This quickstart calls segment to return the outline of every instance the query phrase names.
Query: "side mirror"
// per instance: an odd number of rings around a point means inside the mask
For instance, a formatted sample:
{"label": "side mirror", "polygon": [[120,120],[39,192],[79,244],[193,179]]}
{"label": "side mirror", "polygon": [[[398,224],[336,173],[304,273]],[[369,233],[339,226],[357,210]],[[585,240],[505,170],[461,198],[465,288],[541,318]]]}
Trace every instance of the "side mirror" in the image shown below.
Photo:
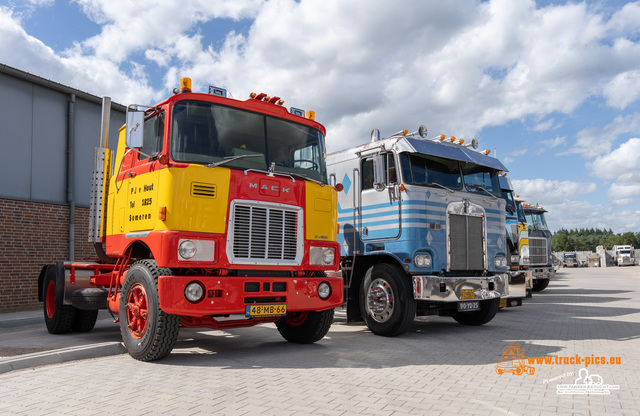
{"label": "side mirror", "polygon": [[134,148],[138,149],[143,147],[144,129],[144,111],[133,111],[127,108],[126,119],[126,136],[125,140],[126,146],[130,148]]}
{"label": "side mirror", "polygon": [[374,188],[378,191],[382,191],[386,188],[385,181],[385,159],[382,155],[378,154],[373,157],[373,162],[374,178],[373,182]]}

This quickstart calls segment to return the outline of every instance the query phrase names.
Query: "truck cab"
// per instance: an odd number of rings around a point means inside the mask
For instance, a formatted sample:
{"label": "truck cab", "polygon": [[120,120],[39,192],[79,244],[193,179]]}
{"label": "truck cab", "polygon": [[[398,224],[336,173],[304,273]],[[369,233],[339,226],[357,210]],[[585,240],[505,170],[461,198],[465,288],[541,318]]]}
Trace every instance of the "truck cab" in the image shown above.
{"label": "truck cab", "polygon": [[553,264],[551,246],[551,232],[547,225],[545,217],[546,210],[538,205],[533,205],[529,203],[523,203],[523,209],[527,220],[528,232],[528,249],[529,253],[528,260],[529,267],[532,272],[533,286],[533,291],[542,291],[547,287],[551,279],[555,274],[555,270]]}
{"label": "truck cab", "polygon": [[172,96],[152,106],[129,105],[125,125],[120,128],[115,158],[107,147],[108,137],[103,133],[96,155],[92,192],[90,237],[100,260],[93,262],[66,262],[44,267],[38,282],[42,290],[47,327],[52,334],[73,331],[76,317],[93,324],[81,326],[85,330],[92,329],[98,309],[108,309],[119,320],[124,344],[132,357],[144,361],[159,360],[171,352],[180,327],[233,328],[273,322],[286,340],[296,343],[313,343],[325,336],[333,320],[333,309],[343,303],[343,280],[339,272],[339,246],[337,242],[337,190],[328,183],[325,155],[325,127],[315,121],[314,112],[283,108],[280,98],[254,93],[245,101],[228,98],[224,89],[209,87],[209,94],[192,92],[190,79],[184,77]]}
{"label": "truck cab", "polygon": [[[521,306],[524,298],[531,295],[531,273],[528,269],[528,265],[525,266],[522,262],[521,249],[522,245],[529,242],[520,241],[521,233],[524,240],[526,236],[520,224],[526,224],[526,220],[524,212],[515,197],[513,187],[509,178],[504,173],[499,177],[502,196],[506,203],[505,211],[506,215],[505,222],[506,220],[507,259],[509,267],[509,295],[501,298],[501,307]],[[528,255],[528,250],[524,250]]]}
{"label": "truck cab", "polygon": [[481,325],[490,321],[498,310],[501,297],[509,294],[507,251],[505,232],[505,202],[501,197],[498,173],[507,170],[499,160],[474,150],[476,141],[464,146],[464,141],[449,137],[426,138],[426,127],[422,126],[410,135],[406,129],[387,138],[381,138],[379,131],[373,130],[371,142],[328,155],[328,171],[333,180],[340,181],[343,187],[338,196],[339,242],[341,246],[341,264],[346,286],[347,316],[348,321],[363,320],[376,335],[395,336],[406,331],[417,315],[433,315],[450,316],[460,323],[471,325]]}

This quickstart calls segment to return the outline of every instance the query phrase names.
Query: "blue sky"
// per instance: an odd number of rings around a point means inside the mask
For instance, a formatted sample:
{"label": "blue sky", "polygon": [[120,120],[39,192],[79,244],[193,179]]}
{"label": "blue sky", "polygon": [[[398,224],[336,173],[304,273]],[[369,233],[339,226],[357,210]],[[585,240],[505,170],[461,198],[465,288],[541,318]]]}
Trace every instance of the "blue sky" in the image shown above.
{"label": "blue sky", "polygon": [[283,97],[287,106],[316,110],[316,118],[327,127],[327,146],[330,152],[367,142],[372,128],[379,128],[385,137],[401,129],[415,130],[424,123],[433,137],[441,134],[479,140],[481,149],[489,149],[508,166],[517,193],[525,200],[546,207],[551,228],[611,228],[615,233],[640,230],[640,2],[616,1],[453,0],[445,1],[401,0],[393,2],[378,0],[192,0],[188,1],[66,0],[0,0],[0,63],[125,104],[151,104],[169,95],[181,76],[191,76],[195,90],[204,91],[209,84],[226,88],[235,98],[243,99],[254,91]]}

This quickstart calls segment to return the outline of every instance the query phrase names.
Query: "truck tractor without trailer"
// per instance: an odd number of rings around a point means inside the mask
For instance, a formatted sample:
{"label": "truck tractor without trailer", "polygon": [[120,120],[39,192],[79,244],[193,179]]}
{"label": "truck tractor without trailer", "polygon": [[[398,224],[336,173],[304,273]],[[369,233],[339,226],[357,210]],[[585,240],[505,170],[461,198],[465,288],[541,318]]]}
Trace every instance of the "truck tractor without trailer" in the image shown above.
{"label": "truck tractor without trailer", "polygon": [[523,210],[519,209],[515,198],[511,182],[504,172],[499,178],[502,197],[506,202],[506,219],[507,260],[509,267],[509,295],[501,298],[500,307],[506,307],[521,306],[524,298],[530,296],[531,282],[530,272],[527,266],[521,264],[520,245],[521,224],[526,224]]}
{"label": "truck tractor without trailer", "polygon": [[325,156],[325,128],[314,120],[314,113],[293,108],[288,112],[279,98],[256,93],[244,101],[227,98],[225,89],[209,87],[209,94],[191,92],[191,80],[184,77],[174,95],[152,107],[128,106],[126,124],[120,129],[113,170],[111,150],[107,148],[110,99],[103,99],[103,121],[100,147],[96,151],[91,200],[91,220],[89,241],[94,243],[99,260],[92,262],[65,261],[43,267],[38,280],[39,297],[44,303],[44,317],[49,333],[85,332],[93,329],[99,309],[107,309],[119,322],[124,345],[133,358],[143,361],[159,360],[171,352],[181,327],[224,329],[274,322],[283,338],[293,343],[313,343],[324,337],[332,324],[334,308],[343,304],[343,280],[339,270],[339,246],[337,242],[337,191],[328,185]]}
{"label": "truck tractor without trailer", "polygon": [[548,285],[551,279],[555,274],[553,263],[551,248],[551,232],[548,227],[544,215],[547,211],[542,207],[524,202],[523,209],[527,220],[528,232],[528,261],[529,267],[532,272],[533,285],[533,291],[538,292],[544,290]]}
{"label": "truck tractor without trailer", "polygon": [[613,248],[615,260],[617,266],[635,265],[634,250],[633,246],[629,245],[614,245]]}
{"label": "truck tractor without trailer", "polygon": [[475,140],[467,145],[461,140],[442,136],[432,139],[426,138],[426,127],[420,126],[417,132],[409,134],[404,130],[382,140],[377,129],[373,131],[370,143],[327,155],[330,179],[341,181],[338,199],[339,240],[347,306],[347,322],[363,321],[374,334],[393,337],[405,332],[417,316],[432,315],[451,316],[461,324],[482,325],[492,320],[499,308],[500,297],[508,295],[507,252],[505,237],[505,202],[501,197],[497,173],[507,170],[500,161],[472,149],[478,148]]}

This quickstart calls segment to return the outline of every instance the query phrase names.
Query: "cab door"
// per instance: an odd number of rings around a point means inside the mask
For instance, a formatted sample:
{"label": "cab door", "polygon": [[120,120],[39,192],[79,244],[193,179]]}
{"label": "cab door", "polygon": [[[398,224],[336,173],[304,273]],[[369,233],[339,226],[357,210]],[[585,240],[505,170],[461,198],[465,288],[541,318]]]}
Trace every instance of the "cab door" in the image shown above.
{"label": "cab door", "polygon": [[[360,206],[358,222],[358,228],[363,241],[369,241],[395,239],[399,237],[401,232],[401,223],[400,219],[401,203],[395,155],[392,151],[375,155],[362,157],[360,163],[361,178],[360,183]],[[376,174],[376,167],[379,172]]]}

